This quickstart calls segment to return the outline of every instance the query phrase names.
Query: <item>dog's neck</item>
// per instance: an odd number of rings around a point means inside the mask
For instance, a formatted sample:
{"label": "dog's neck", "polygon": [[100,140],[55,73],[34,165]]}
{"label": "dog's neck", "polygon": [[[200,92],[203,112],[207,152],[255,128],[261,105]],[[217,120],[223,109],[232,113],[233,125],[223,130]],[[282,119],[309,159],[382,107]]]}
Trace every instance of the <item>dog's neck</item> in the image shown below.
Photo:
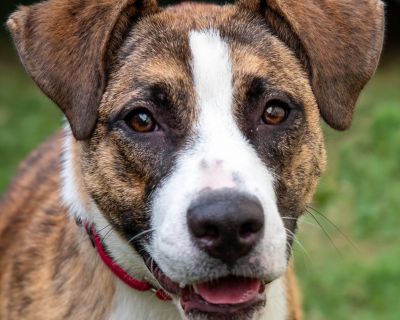
{"label": "dog's neck", "polygon": [[[79,157],[80,147],[78,142],[74,140],[69,128],[66,127],[63,153],[62,190],[63,201],[68,208],[71,218],[88,221],[96,226],[98,232],[104,243],[113,255],[113,259],[132,276],[138,279],[145,279],[150,281],[155,288],[160,286],[146,267],[142,259],[117,233],[112,231],[109,224],[86,191],[81,177]],[[108,319],[116,320],[141,319],[152,319],[175,320],[183,317],[182,309],[178,298],[174,298],[170,303],[156,298],[153,292],[141,292],[133,289],[114,276],[114,285],[115,289]],[[285,279],[281,278],[270,284],[267,291],[267,305],[257,319],[267,319],[282,320],[287,319],[288,309],[287,303]],[[100,268],[105,268],[100,258],[96,257]],[[88,259],[93,259],[94,248],[88,255]],[[90,241],[88,236],[85,241]],[[103,272],[111,272],[109,269]]]}

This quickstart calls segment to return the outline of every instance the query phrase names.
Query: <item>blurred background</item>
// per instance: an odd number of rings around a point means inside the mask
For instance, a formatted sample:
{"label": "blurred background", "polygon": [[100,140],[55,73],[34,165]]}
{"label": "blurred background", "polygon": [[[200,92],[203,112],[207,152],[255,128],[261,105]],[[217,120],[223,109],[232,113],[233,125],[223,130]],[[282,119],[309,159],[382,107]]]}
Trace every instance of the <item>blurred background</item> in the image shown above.
{"label": "blurred background", "polygon": [[[341,133],[324,126],[328,155],[328,169],[321,181],[312,206],[302,219],[294,253],[297,272],[302,289],[307,320],[328,319],[363,319],[400,320],[400,130],[400,0],[387,0],[387,35],[381,63],[376,75],[365,89],[358,103],[358,108],[351,130]],[[8,34],[4,27],[6,17],[20,4],[28,4],[36,1],[1,0],[0,7],[0,195],[4,192],[16,170],[19,162],[32,150],[61,126],[61,113],[39,90],[28,77],[19,63]]]}

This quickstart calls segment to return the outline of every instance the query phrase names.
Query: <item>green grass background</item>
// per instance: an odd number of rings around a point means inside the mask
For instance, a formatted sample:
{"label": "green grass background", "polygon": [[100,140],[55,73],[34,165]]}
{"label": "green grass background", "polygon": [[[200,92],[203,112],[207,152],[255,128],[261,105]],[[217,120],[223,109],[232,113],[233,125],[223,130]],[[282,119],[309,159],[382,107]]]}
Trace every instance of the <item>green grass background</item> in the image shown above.
{"label": "green grass background", "polygon": [[[335,227],[318,213],[313,213],[325,231],[318,224],[309,213],[305,214],[300,225],[298,240],[302,245],[295,245],[295,263],[302,289],[307,320],[332,319],[363,319],[400,320],[400,107],[400,60],[394,56],[387,60],[367,87],[360,99],[352,128],[343,134],[325,127],[329,163],[327,171],[322,179],[314,201],[313,207],[334,223]],[[61,113],[35,86],[25,74],[8,42],[2,41],[0,47],[0,193],[4,192],[21,160],[43,140],[61,126]]]}

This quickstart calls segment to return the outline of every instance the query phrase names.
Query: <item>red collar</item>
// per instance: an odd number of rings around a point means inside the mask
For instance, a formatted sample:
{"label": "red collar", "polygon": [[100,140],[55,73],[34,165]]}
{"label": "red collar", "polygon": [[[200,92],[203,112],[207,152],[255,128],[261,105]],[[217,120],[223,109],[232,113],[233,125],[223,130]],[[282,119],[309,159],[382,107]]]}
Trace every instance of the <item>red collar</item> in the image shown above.
{"label": "red collar", "polygon": [[119,279],[132,288],[142,292],[150,290],[154,292],[158,299],[165,301],[170,301],[172,299],[169,294],[162,289],[157,289],[151,284],[147,282],[139,280],[134,278],[130,275],[120,266],[119,266],[107,252],[103,245],[100,237],[96,231],[94,225],[86,222],[83,224],[85,229],[91,240],[93,245],[97,250],[100,257],[104,263]]}

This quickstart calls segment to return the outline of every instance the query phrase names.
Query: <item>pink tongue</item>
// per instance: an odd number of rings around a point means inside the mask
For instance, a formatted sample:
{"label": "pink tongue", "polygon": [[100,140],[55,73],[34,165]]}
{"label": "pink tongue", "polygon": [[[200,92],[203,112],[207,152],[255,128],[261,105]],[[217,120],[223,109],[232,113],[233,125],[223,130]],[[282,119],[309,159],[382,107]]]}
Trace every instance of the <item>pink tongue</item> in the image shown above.
{"label": "pink tongue", "polygon": [[199,295],[206,301],[211,304],[238,304],[250,301],[254,299],[257,295],[259,291],[260,287],[260,281],[256,279],[244,278],[230,277],[226,277],[213,282],[202,283],[197,286]]}

